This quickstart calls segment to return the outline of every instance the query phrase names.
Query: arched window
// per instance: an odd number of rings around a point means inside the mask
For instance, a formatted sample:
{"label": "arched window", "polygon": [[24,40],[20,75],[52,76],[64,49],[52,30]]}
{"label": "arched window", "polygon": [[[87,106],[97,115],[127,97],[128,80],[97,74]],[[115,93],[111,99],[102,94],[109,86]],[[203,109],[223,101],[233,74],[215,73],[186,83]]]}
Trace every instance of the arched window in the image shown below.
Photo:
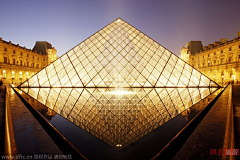
{"label": "arched window", "polygon": [[26,72],[26,77],[29,78],[29,74],[30,73]]}
{"label": "arched window", "polygon": [[22,79],[22,71],[20,71],[19,74],[19,78]]}
{"label": "arched window", "polygon": [[6,76],[6,70],[3,70],[3,77],[5,80]]}
{"label": "arched window", "polygon": [[15,71],[12,71],[12,78],[15,78]]}

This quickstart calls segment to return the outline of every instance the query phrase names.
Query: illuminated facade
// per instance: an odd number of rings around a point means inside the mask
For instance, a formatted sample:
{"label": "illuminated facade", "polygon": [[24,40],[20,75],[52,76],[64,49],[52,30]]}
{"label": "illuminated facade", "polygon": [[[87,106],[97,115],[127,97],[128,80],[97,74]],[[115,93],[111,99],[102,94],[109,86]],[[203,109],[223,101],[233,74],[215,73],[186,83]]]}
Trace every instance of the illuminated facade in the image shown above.
{"label": "illuminated facade", "polygon": [[235,38],[229,42],[228,39],[222,39],[219,41],[214,42],[214,44],[210,44],[207,46],[202,46],[202,45],[201,41],[192,41],[188,43],[182,48],[181,53],[181,58],[191,65],[192,66],[212,79],[216,82],[220,84],[224,84],[230,82],[239,83],[240,81],[240,32],[238,32],[238,38]]}
{"label": "illuminated facade", "polygon": [[[45,67],[56,59],[57,59],[56,51],[54,47],[50,47],[52,45],[47,42],[36,42],[35,46],[34,46],[33,50],[27,49],[24,47],[19,46],[19,44],[14,44],[9,41],[10,42],[5,41],[0,38],[0,76],[3,83],[14,83],[18,84],[21,83]],[[41,45],[42,50],[46,49],[44,51],[48,53],[42,53],[40,49],[36,47],[40,46]],[[46,47],[44,49],[44,43],[47,47],[48,44],[48,48]]]}
{"label": "illuminated facade", "polygon": [[88,132],[112,146],[117,148],[121,148],[126,146],[147,134],[192,106],[218,89],[218,85],[165,48],[126,22],[119,18],[108,25],[78,45],[25,82],[19,85],[19,89]]}

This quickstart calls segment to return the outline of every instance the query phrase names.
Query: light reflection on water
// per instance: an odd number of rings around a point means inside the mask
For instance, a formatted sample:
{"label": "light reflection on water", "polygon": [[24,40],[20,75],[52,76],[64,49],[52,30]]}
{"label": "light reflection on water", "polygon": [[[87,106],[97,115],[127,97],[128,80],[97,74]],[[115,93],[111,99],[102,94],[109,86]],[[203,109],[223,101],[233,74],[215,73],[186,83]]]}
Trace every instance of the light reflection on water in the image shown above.
{"label": "light reflection on water", "polygon": [[[103,152],[107,152],[108,155],[115,156],[115,152],[119,152],[123,157],[131,157],[131,155],[142,147],[146,150],[146,145],[152,148],[148,155],[157,153],[150,153],[152,152],[156,152],[160,150],[160,147],[164,147],[165,144],[179,131],[200,111],[216,96],[219,91],[209,96],[202,100],[191,107],[191,106],[183,112],[175,114],[171,116],[165,121],[159,121],[159,115],[154,122],[153,118],[150,124],[148,118],[140,115],[144,113],[136,108],[136,112],[131,112],[132,116],[136,117],[133,119],[127,118],[130,122],[121,121],[126,123],[128,123],[134,127],[133,130],[135,134],[136,138],[133,138],[133,136],[126,135],[126,131],[124,128],[120,131],[125,133],[124,137],[121,138],[121,140],[127,139],[129,142],[121,141],[121,143],[115,142],[118,136],[114,137],[105,137],[102,139],[98,137],[103,134],[99,128],[100,134],[96,129],[92,131],[86,130],[86,128],[82,128],[79,124],[77,129],[73,120],[71,124],[71,122],[64,119],[69,119],[68,116],[63,119],[64,115],[60,114],[61,116],[55,111],[46,106],[42,104],[38,101],[27,95],[23,93],[22,94],[23,97],[28,100],[29,103],[43,115],[68,139],[82,152],[91,157],[91,153],[93,149],[92,144],[94,144],[95,148],[105,148]],[[104,125],[109,122],[113,120],[106,117],[107,113],[103,116],[102,121],[106,121]],[[140,102],[135,102],[131,107],[134,111],[133,107],[140,103],[143,104],[144,98],[138,101]],[[109,126],[110,133],[119,134],[113,131],[115,125]],[[113,147],[120,149],[121,147],[122,151],[117,151],[105,144],[109,144]],[[144,103],[147,110],[151,109],[146,105],[150,105],[149,101]],[[145,98],[147,94],[152,93],[153,89],[141,96]],[[144,134],[140,128],[144,128],[146,132]],[[148,99],[155,98],[148,94]],[[88,134],[90,133],[93,135],[99,139],[93,137]],[[87,122],[94,121],[94,117]],[[84,116],[86,122],[86,118],[91,118],[88,116]],[[125,96],[119,96],[120,100]],[[115,117],[119,116],[116,111]],[[143,124],[148,124],[145,128]],[[104,112],[110,112],[108,109]],[[96,123],[95,128],[99,126]],[[113,143],[117,144],[114,146],[111,144]],[[111,97],[108,101],[112,101]],[[189,102],[185,102],[185,104],[189,104]],[[164,90],[168,93],[170,91]],[[128,148],[126,144],[130,145]],[[95,118],[101,118],[99,116]],[[119,117],[118,120],[122,120]],[[104,126],[100,126],[101,129]],[[124,147],[119,145],[125,145]],[[199,94],[200,96],[204,94]],[[62,110],[60,113],[64,112]],[[94,93],[89,91],[87,92]],[[136,101],[132,100],[131,102]],[[170,107],[167,108],[170,110]],[[97,140],[101,139],[102,141]],[[64,108],[63,106],[60,108]],[[164,122],[168,121],[168,123]],[[125,144],[122,142],[126,142]],[[85,131],[81,130],[84,129]],[[129,136],[130,138],[126,137]]]}
{"label": "light reflection on water", "polygon": [[48,111],[44,114],[48,116],[53,114],[54,111],[86,131],[112,146],[119,149],[120,148],[125,147],[162,125],[186,110],[188,110],[193,105],[210,94],[209,88],[131,88],[123,90],[118,90],[106,88],[81,89],[79,88],[63,88],[65,89],[57,88],[29,88],[29,89],[22,90],[32,97],[48,107]]}

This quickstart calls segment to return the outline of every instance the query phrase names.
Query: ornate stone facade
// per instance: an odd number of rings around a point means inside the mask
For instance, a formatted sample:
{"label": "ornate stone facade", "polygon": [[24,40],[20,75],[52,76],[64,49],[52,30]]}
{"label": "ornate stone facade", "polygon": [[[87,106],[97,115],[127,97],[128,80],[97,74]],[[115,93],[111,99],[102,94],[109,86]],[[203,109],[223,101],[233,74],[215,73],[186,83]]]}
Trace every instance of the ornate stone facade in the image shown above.
{"label": "ornate stone facade", "polygon": [[233,40],[228,41],[228,39],[220,39],[220,41],[215,41],[214,44],[208,44],[208,46],[203,46],[201,42],[202,41],[192,41],[188,43],[181,49],[181,53],[180,57],[192,66],[209,77],[211,79],[220,84],[224,84],[230,82],[239,83],[240,81],[240,30],[238,33],[238,38],[234,38]]}
{"label": "ornate stone facade", "polygon": [[35,46],[34,46],[33,50],[22,47],[13,43],[5,41],[0,38],[0,80],[4,83],[9,83],[18,84],[24,81],[29,78],[36,73],[53,61],[58,58],[56,54],[57,52],[55,48],[49,43],[44,41],[42,42],[36,42]]}

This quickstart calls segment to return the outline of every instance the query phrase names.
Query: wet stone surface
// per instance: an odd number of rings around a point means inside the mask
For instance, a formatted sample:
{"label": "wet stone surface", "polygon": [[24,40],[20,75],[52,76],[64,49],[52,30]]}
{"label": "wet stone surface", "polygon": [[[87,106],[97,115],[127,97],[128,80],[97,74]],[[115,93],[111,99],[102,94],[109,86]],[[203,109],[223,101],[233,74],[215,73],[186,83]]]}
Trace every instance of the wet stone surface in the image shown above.
{"label": "wet stone surface", "polygon": [[234,115],[234,122],[235,138],[235,148],[240,148],[240,85],[233,85],[233,99]]}
{"label": "wet stone surface", "polygon": [[[188,139],[186,142],[179,151],[174,158],[175,159],[192,159],[196,160],[201,159],[221,159],[221,155],[218,155],[218,151],[220,151],[223,147],[225,132],[227,120],[227,109],[229,94],[229,86],[222,94],[217,101],[212,107],[208,113],[200,123],[199,125]],[[214,152],[210,152],[211,150],[212,149],[216,150],[216,155]]]}
{"label": "wet stone surface", "polygon": [[41,154],[62,154],[62,153],[53,141],[38,122],[27,108],[22,102],[12,89],[11,88],[10,104],[12,120],[15,139],[16,142],[17,154],[24,154],[28,155]]}
{"label": "wet stone surface", "polygon": [[4,138],[5,134],[5,97],[6,93],[5,86],[0,86],[0,154],[2,155],[4,152],[4,140],[5,136]]}

